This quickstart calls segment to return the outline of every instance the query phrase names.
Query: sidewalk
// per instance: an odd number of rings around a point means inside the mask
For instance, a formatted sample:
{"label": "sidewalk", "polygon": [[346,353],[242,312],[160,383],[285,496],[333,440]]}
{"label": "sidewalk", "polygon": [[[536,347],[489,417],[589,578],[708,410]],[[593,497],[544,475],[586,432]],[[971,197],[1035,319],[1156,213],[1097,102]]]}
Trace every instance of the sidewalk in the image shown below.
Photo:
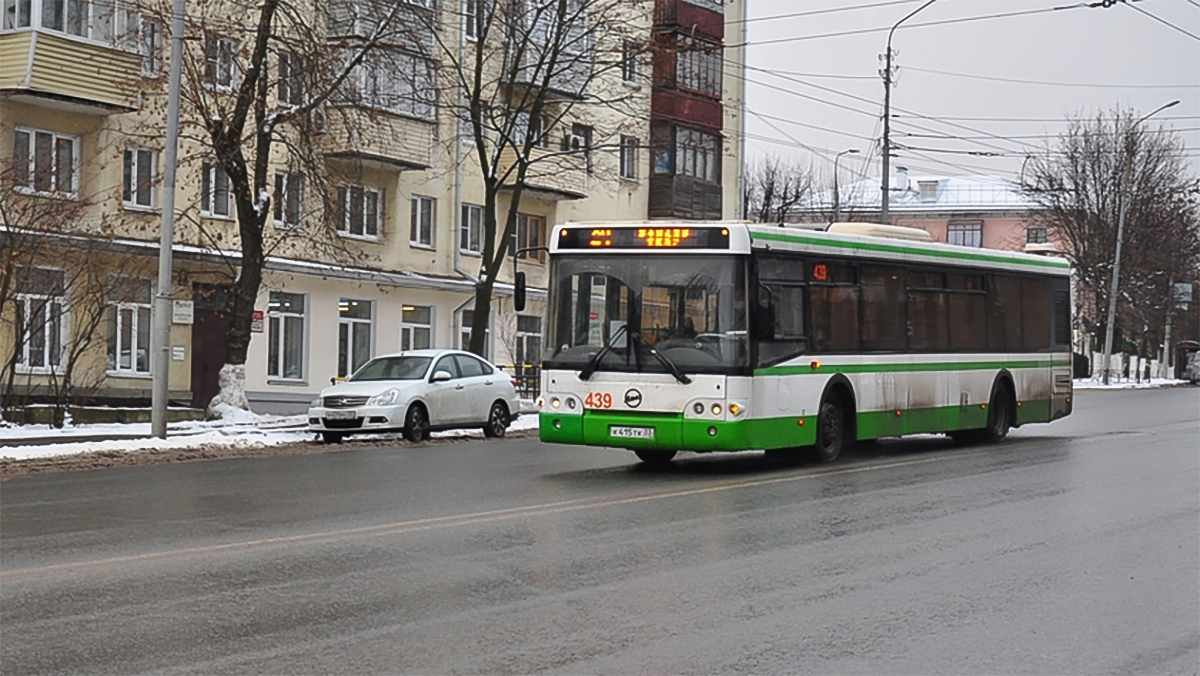
{"label": "sidewalk", "polygon": [[1074,386],[1075,390],[1086,389],[1144,389],[1183,386],[1190,385],[1189,381],[1184,380],[1157,378],[1152,378],[1148,381],[1143,379],[1140,383],[1135,379],[1112,378],[1107,386],[1103,382],[1099,376],[1091,378],[1074,380]]}

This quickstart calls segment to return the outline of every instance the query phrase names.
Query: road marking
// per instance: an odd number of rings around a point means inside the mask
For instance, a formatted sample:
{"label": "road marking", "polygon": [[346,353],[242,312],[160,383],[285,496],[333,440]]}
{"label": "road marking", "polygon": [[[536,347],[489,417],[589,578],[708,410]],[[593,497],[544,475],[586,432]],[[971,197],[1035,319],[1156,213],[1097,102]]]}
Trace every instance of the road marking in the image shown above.
{"label": "road marking", "polygon": [[760,479],[728,481],[702,487],[614,497],[588,498],[463,514],[434,517],[366,526],[169,550],[0,571],[0,577],[6,584],[18,581],[32,581],[62,572],[71,572],[120,565],[173,559],[224,552],[234,552],[283,546],[411,533],[494,522],[524,517],[543,516],[595,508],[618,506],[749,488],[902,467],[907,467],[988,454],[990,449],[940,454],[934,457],[879,463]]}

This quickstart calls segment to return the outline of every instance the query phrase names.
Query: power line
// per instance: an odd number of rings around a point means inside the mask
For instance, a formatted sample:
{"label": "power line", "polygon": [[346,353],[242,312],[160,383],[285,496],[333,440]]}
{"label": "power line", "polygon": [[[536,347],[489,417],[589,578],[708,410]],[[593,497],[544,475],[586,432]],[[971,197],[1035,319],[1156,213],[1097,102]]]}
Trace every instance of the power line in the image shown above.
{"label": "power line", "polygon": [[1131,3],[1122,3],[1167,26],[1196,40],[1200,41],[1200,37],[1174,24],[1151,13]]}
{"label": "power line", "polygon": [[1154,84],[1114,84],[1092,83],[1073,83],[1046,81],[1029,80],[960,73],[908,66],[902,66],[900,69],[955,77],[1011,83],[1061,87],[1102,88],[1111,88],[1128,89],[1135,88],[1158,89],[1193,88],[1200,88],[1200,83],[1194,84],[1171,85],[1165,84],[1160,85]]}
{"label": "power line", "polygon": [[[908,132],[901,134],[902,137],[911,138],[937,139],[946,140],[976,140],[988,137],[958,136],[954,135],[926,134]],[[1200,127],[1185,127],[1183,128],[1172,128],[1150,129],[1145,130],[1140,133],[1181,133],[1195,131],[1200,131]],[[1009,139],[1047,139],[1058,138],[1061,134],[1041,134],[1039,135],[1019,135],[1005,136]],[[1102,132],[1097,135],[1104,135],[1119,136],[1124,132]]]}
{"label": "power line", "polygon": [[727,22],[731,24],[750,23],[760,21],[774,20],[826,14],[886,6],[892,5],[911,4],[919,0],[892,0],[858,5],[823,9],[752,18]]}

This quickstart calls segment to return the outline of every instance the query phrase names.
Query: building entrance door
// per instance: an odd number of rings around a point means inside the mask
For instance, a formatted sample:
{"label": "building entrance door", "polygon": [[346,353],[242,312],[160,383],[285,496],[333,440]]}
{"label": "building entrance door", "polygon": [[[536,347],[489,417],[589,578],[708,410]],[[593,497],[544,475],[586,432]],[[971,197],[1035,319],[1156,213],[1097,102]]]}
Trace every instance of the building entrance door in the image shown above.
{"label": "building entrance door", "polygon": [[227,354],[226,334],[229,324],[228,307],[229,290],[227,286],[196,284],[193,289],[194,317],[191,333],[192,356],[191,373],[192,406],[196,408],[206,408],[208,404],[219,391],[219,372],[225,362]]}

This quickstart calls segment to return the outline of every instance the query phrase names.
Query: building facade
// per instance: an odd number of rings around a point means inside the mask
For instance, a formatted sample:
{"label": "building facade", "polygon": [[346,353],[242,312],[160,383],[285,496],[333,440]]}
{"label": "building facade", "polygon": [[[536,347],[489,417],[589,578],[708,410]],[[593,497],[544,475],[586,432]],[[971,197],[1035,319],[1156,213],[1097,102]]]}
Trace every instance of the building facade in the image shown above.
{"label": "building facade", "polygon": [[[306,118],[306,145],[317,147],[336,179],[321,181],[300,171],[285,147],[271,150],[273,220],[246,365],[246,394],[256,412],[287,413],[303,410],[322,386],[353,371],[373,355],[421,347],[465,347],[470,335],[475,283],[483,263],[485,181],[471,144],[462,141],[460,111],[439,92],[453,91],[453,57],[476,39],[478,0],[409,0],[404,7],[428,27],[428,50],[402,44],[387,47],[388,63],[359,63],[333,100]],[[12,158],[5,166],[4,272],[12,287],[1,298],[0,351],[7,365],[1,385],[10,404],[69,395],[74,401],[145,405],[150,392],[150,320],[158,253],[168,40],[162,22],[132,3],[6,1],[0,37],[0,158]],[[740,198],[743,47],[724,47],[725,25],[742,25],[745,1],[660,0],[629,4],[621,45],[593,43],[595,72],[588,86],[621,93],[622,108],[576,104],[555,120],[533,152],[547,159],[523,184],[513,244],[520,247],[542,247],[553,224],[566,221],[737,218]],[[202,131],[205,125],[186,108],[178,155],[169,389],[172,403],[202,407],[215,395],[226,354],[230,284],[241,258],[230,176],[213,161]],[[511,306],[511,269],[502,272],[492,309],[485,357],[522,373],[540,360],[546,257],[533,251],[520,262],[533,288],[529,308],[517,314]],[[214,20],[188,16],[204,56],[183,78],[208,93],[235,90],[247,35]],[[273,103],[281,109],[298,102],[296,76],[305,62],[282,49],[268,54]],[[360,30],[367,2],[335,1],[319,23],[332,33]],[[317,237],[310,204],[320,201],[333,216],[329,236]],[[501,192],[495,210],[506,215],[513,192]]]}

